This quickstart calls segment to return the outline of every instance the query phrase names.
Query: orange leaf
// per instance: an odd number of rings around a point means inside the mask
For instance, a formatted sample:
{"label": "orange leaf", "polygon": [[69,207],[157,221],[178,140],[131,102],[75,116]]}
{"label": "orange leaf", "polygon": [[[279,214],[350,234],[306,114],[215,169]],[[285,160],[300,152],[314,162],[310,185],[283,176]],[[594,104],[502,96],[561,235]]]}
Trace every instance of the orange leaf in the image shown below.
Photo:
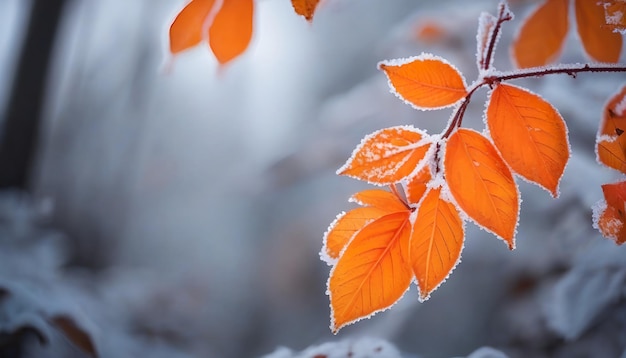
{"label": "orange leaf", "polygon": [[519,200],[517,186],[508,167],[489,140],[476,131],[465,129],[459,129],[450,136],[447,142],[444,160],[446,180],[453,196],[463,211],[479,225],[492,232],[506,241],[510,249],[514,248],[514,235],[519,213]]}
{"label": "orange leaf", "polygon": [[209,40],[210,46],[219,63],[224,64],[230,61],[238,56],[246,50],[251,40],[253,29],[254,0],[224,0],[221,8],[215,17],[209,31]]}
{"label": "orange leaf", "polygon": [[379,63],[378,67],[385,72],[388,78],[390,88],[398,97],[414,107],[422,110],[443,108],[453,105],[463,98],[467,93],[465,81],[461,73],[453,66],[442,58],[429,54],[423,54],[419,56],[401,60],[384,61]]}
{"label": "orange leaf", "polygon": [[328,284],[331,308],[331,329],[335,333],[344,326],[348,324],[370,316],[389,307],[399,300],[409,287],[413,274],[409,266],[404,259],[405,255],[402,251],[407,247],[411,229],[409,218],[411,214],[407,211],[385,215],[366,226],[355,235],[330,273]]}
{"label": "orange leaf", "polygon": [[614,32],[619,32],[623,33],[626,32],[626,1],[622,0],[614,0],[610,1],[604,1],[603,4],[605,11],[605,19],[607,27]]}
{"label": "orange leaf", "polygon": [[[512,56],[515,63],[518,68],[525,68],[545,65],[556,60],[562,49],[568,29],[568,8],[569,0],[548,0],[536,8],[531,15],[527,17],[512,44]],[[591,2],[594,0],[582,0]]]}
{"label": "orange leaf", "polygon": [[378,208],[387,210],[390,212],[408,210],[408,207],[394,194],[388,191],[377,189],[371,189],[358,192],[349,199],[363,206],[372,206]]}
{"label": "orange leaf", "polygon": [[618,62],[622,46],[622,38],[620,34],[614,33],[606,25],[605,12],[603,6],[594,0],[575,0],[575,5],[577,24],[577,30],[586,53],[593,59],[600,62],[614,63]]}
{"label": "orange leaf", "polygon": [[553,197],[558,197],[558,184],[570,155],[565,122],[555,108],[538,96],[524,89],[506,84],[500,84],[491,93],[486,114],[487,122],[492,139],[504,159],[514,171],[524,178],[541,186],[550,191]]}
{"label": "orange leaf", "polygon": [[170,52],[175,54],[195,46],[199,44],[203,37],[203,28],[210,12],[214,4],[214,0],[192,0],[179,12],[171,25],[169,30]]}
{"label": "orange leaf", "polygon": [[343,249],[354,235],[358,231],[371,222],[386,214],[393,212],[388,210],[377,207],[360,207],[351,210],[338,216],[336,220],[331,224],[324,238],[324,243],[325,251],[329,258],[333,259],[337,259]]}
{"label": "orange leaf", "polygon": [[354,151],[350,159],[338,170],[336,174],[349,176],[375,184],[384,185],[398,182],[413,173],[426,154],[431,145],[430,138],[426,137],[424,133],[412,127],[403,126],[383,129],[366,136]]}
{"label": "orange leaf", "polygon": [[307,21],[311,22],[313,18],[316,8],[320,0],[292,0],[292,5],[294,9],[297,14],[305,17]]}
{"label": "orange leaf", "polygon": [[601,203],[599,207],[594,208],[594,227],[598,228],[602,234],[606,237],[616,241],[616,243],[620,245],[626,242],[626,205],[626,182],[620,182],[618,183],[602,185],[605,201]]}
{"label": "orange leaf", "polygon": [[620,136],[621,137],[613,137],[606,139],[599,139],[596,144],[597,152],[597,161],[609,167],[617,170],[623,173],[626,173],[626,143],[624,137]]}
{"label": "orange leaf", "polygon": [[610,98],[604,108],[603,115],[603,119],[599,131],[599,135],[616,136],[620,136],[626,129],[626,86],[623,86],[620,91]]}
{"label": "orange leaf", "polygon": [[[322,257],[328,264],[334,264],[333,260],[337,259],[343,249],[348,243],[355,233],[368,224],[384,215],[396,212],[409,211],[409,207],[400,199],[394,194],[388,191],[377,189],[371,189],[358,192],[349,199],[365,207],[357,208],[341,214],[332,222],[324,236],[324,242],[322,252]],[[323,255],[328,255],[327,260]]]}
{"label": "orange leaf", "polygon": [[406,185],[406,189],[407,199],[410,204],[417,204],[422,198],[427,189],[427,185],[431,180],[432,178],[429,166],[425,166],[422,170],[410,179]]}
{"label": "orange leaf", "polygon": [[448,34],[447,29],[440,24],[439,21],[433,20],[423,19],[415,24],[413,32],[416,40],[429,44],[434,44],[443,40]]}
{"label": "orange leaf", "polygon": [[603,111],[603,119],[599,129],[596,147],[597,157],[598,162],[617,170],[626,173],[626,136],[623,131],[626,131],[626,85],[616,95],[610,98]]}
{"label": "orange leaf", "polygon": [[410,239],[409,259],[420,290],[420,300],[426,300],[430,295],[448,276],[459,261],[463,244],[464,234],[463,223],[455,206],[441,197],[441,188],[429,190],[419,207]]}

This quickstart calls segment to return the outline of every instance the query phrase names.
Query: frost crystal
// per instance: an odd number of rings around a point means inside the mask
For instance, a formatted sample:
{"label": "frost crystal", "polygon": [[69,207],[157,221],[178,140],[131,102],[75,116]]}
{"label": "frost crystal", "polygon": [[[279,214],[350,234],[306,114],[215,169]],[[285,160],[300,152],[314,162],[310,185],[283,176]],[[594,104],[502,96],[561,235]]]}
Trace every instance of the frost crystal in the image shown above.
{"label": "frost crystal", "polygon": [[488,65],[485,62],[488,49],[488,45],[491,41],[492,34],[492,30],[497,22],[497,18],[491,14],[483,11],[480,15],[478,29],[476,37],[477,45],[477,51],[476,56],[477,66],[481,71],[485,69],[490,68],[493,61],[493,57]]}
{"label": "frost crystal", "polygon": [[615,106],[615,114],[618,116],[622,116],[626,114],[626,94]]}

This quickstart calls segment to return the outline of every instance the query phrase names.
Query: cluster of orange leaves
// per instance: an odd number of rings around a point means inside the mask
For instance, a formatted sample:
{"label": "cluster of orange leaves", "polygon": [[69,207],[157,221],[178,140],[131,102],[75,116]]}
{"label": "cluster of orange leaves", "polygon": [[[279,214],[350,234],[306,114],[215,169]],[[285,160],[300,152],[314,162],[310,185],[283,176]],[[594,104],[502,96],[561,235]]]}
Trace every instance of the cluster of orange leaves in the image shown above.
{"label": "cluster of orange leaves", "polygon": [[[626,137],[624,133],[626,129],[626,85],[610,99],[603,110],[603,118],[599,128],[596,145],[597,161],[622,173],[626,174]],[[594,208],[594,224],[605,237],[615,240],[620,245],[626,242],[626,181],[602,185],[604,200]]]}
{"label": "cluster of orange leaves", "polygon": [[[569,6],[572,1],[574,6],[577,32],[586,53],[595,61],[610,63],[616,63],[619,59],[622,46],[622,36],[615,31],[626,29],[626,0],[546,0],[535,9],[524,21],[511,47],[512,56],[517,66],[523,68],[542,66],[554,62],[558,57],[565,42],[569,27]],[[615,19],[615,23],[607,23],[608,18]]]}
{"label": "cluster of orange leaves", "polygon": [[[200,44],[203,40],[207,39],[211,50],[220,64],[224,65],[242,54],[248,47],[252,37],[254,20],[254,0],[191,0],[176,16],[169,29],[169,49],[172,54],[177,54]],[[320,0],[292,0],[292,6],[297,14],[305,17],[308,21],[312,21],[315,10]]]}
{"label": "cluster of orange leaves", "polygon": [[[361,206],[339,215],[326,232],[321,257],[332,266],[328,282],[331,310],[331,328],[334,333],[346,325],[388,308],[403,296],[412,281],[416,281],[420,300],[425,300],[448,276],[459,261],[464,243],[464,222],[470,220],[505,241],[510,249],[515,248],[515,235],[520,206],[519,192],[513,173],[544,188],[556,198],[559,183],[570,154],[565,122],[556,109],[542,98],[526,89],[481,77],[490,71],[482,71],[474,85],[467,86],[461,73],[444,59],[428,54],[406,59],[380,62],[379,67],[386,74],[392,92],[416,109],[427,110],[456,106],[456,113],[466,105],[475,90],[483,86],[491,86],[485,116],[488,133],[480,133],[471,129],[460,128],[459,116],[454,116],[445,134],[431,135],[409,126],[392,127],[380,130],[365,137],[338,173],[381,186],[389,186],[391,190],[373,189],[357,193],[350,199]],[[480,70],[491,70],[491,56],[495,42],[494,26],[498,20],[489,14],[482,23],[485,36],[479,40],[478,63]],[[507,8],[502,4],[501,19],[507,20],[511,18]]]}

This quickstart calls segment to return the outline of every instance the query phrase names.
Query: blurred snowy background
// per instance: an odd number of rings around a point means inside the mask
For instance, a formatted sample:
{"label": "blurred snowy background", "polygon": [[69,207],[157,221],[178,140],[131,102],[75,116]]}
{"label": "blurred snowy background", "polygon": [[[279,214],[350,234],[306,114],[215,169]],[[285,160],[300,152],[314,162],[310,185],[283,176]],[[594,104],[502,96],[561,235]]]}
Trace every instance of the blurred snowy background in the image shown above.
{"label": "blurred snowy background", "polygon": [[[428,302],[419,304],[413,287],[393,309],[342,330],[336,337],[330,333],[326,281],[329,269],[318,257],[324,231],[338,212],[350,208],[347,198],[365,185],[334,174],[363,136],[376,129],[407,123],[437,133],[443,129],[451,110],[417,112],[389,93],[384,75],[376,70],[377,61],[431,52],[446,58],[460,68],[469,83],[475,78],[475,32],[480,11],[496,12],[497,1],[327,0],[319,9],[312,25],[296,15],[287,0],[260,0],[256,2],[255,31],[250,49],[222,72],[204,45],[178,56],[166,72],[166,28],[185,0],[66,0],[54,48],[36,163],[28,195],[10,190],[0,195],[0,357],[83,357],[95,349],[101,357],[294,357],[308,357],[348,353],[384,347],[391,357],[454,357],[502,357],[488,345],[512,357],[626,357],[626,252],[591,228],[591,206],[602,197],[600,184],[616,180],[616,174],[595,164],[594,142],[603,103],[626,82],[626,75],[579,75],[577,79],[561,76],[514,82],[541,94],[559,109],[568,124],[574,153],[561,183],[561,198],[553,200],[545,190],[519,181],[523,200],[516,250],[511,253],[501,241],[469,224],[462,262]],[[0,0],[0,116],[6,108],[32,1],[27,0]],[[536,2],[519,0],[511,2],[518,19],[505,25],[495,64],[500,70],[511,69],[507,47],[521,20]],[[481,130],[484,93],[474,96],[464,124]],[[570,33],[561,62],[586,61],[574,31]]]}

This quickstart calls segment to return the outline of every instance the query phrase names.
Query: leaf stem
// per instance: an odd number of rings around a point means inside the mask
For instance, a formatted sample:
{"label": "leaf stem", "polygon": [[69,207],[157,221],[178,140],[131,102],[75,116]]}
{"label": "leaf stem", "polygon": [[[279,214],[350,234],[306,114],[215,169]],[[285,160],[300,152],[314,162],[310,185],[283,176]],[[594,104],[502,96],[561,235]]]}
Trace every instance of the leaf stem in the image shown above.
{"label": "leaf stem", "polygon": [[482,70],[488,70],[491,66],[493,53],[494,53],[497,41],[500,31],[502,24],[507,21],[512,20],[512,16],[505,1],[501,1],[499,5],[499,10],[498,19],[490,35],[489,40],[490,41],[488,47],[484,61],[482,64]]}
{"label": "leaf stem", "polygon": [[400,194],[395,184],[390,184],[389,187],[392,193],[404,204],[407,209],[411,209],[411,208],[404,196],[400,195]]}
{"label": "leaf stem", "polygon": [[561,65],[542,67],[536,67],[517,70],[509,72],[497,72],[489,76],[484,77],[485,83],[491,85],[498,82],[516,79],[534,77],[539,77],[554,74],[566,74],[575,78],[578,73],[593,72],[597,73],[620,72],[626,72],[626,66],[622,65],[605,65],[577,64],[568,64],[566,65]]}
{"label": "leaf stem", "polygon": [[487,81],[483,81],[473,86],[471,89],[466,95],[459,106],[457,107],[452,120],[450,122],[445,132],[442,134],[442,138],[448,138],[452,133],[455,130],[453,129],[461,126],[464,114],[470,102],[472,96],[476,90],[485,85],[489,83],[485,82]]}

